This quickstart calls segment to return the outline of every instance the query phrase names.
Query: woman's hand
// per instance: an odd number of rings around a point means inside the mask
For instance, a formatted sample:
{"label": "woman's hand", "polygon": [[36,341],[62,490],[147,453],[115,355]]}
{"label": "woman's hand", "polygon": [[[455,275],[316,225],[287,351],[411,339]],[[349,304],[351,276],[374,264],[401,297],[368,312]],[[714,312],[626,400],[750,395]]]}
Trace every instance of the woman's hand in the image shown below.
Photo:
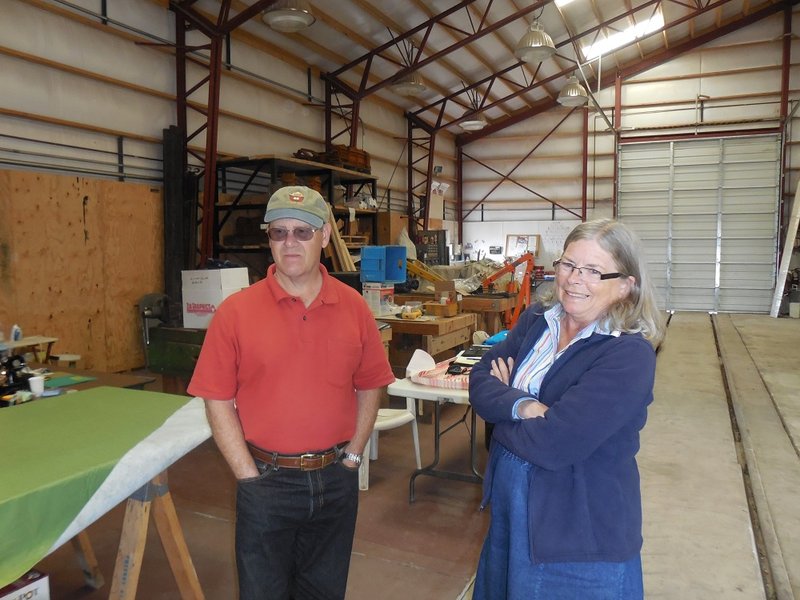
{"label": "woman's hand", "polygon": [[492,366],[490,374],[494,376],[507,385],[510,385],[511,379],[511,374],[514,364],[514,359],[511,357],[505,360],[501,358],[492,360]]}
{"label": "woman's hand", "polygon": [[[510,357],[505,360],[501,358],[492,360],[492,367],[489,373],[507,385],[511,385],[511,374],[514,364],[514,359]],[[548,408],[547,406],[537,401],[526,401],[520,403],[516,410],[520,419],[543,417]]]}
{"label": "woman's hand", "polygon": [[544,416],[549,407],[548,406],[537,401],[529,400],[531,401],[526,400],[519,403],[517,407],[517,413],[520,419],[524,419],[542,417]]}

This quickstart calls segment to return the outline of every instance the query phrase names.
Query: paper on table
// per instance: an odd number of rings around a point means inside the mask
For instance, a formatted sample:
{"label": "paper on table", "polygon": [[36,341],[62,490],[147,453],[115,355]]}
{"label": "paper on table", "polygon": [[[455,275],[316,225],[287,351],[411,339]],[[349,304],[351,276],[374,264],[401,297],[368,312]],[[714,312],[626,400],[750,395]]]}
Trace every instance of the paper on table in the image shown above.
{"label": "paper on table", "polygon": [[436,362],[430,354],[420,349],[416,349],[409,362],[406,369],[406,376],[408,377],[421,371],[432,369],[436,366]]}

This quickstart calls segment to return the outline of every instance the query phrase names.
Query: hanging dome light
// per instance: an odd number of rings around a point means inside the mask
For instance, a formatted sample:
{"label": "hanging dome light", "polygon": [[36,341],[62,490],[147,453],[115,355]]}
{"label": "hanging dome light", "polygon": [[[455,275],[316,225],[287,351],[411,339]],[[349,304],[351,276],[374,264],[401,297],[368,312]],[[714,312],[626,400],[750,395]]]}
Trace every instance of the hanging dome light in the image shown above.
{"label": "hanging dome light", "polygon": [[551,57],[556,51],[552,38],[543,29],[538,20],[535,20],[530,26],[529,31],[521,38],[516,47],[514,54],[518,59],[526,62],[539,63]]}
{"label": "hanging dome light", "polygon": [[462,121],[459,124],[462,129],[466,131],[478,131],[483,129],[488,124],[484,117],[480,113],[476,113],[472,118]]}
{"label": "hanging dome light", "polygon": [[560,92],[557,101],[564,106],[575,107],[585,105],[588,100],[588,94],[585,88],[580,83],[574,74],[569,77],[567,82]]}
{"label": "hanging dome light", "polygon": [[482,130],[488,123],[481,110],[482,101],[481,94],[476,87],[468,88],[462,80],[464,91],[469,101],[470,106],[464,114],[465,119],[459,122],[459,126],[465,131],[469,132]]}
{"label": "hanging dome light", "polygon": [[274,30],[285,33],[290,33],[297,32],[308,27],[314,23],[316,19],[312,13],[308,4],[305,0],[279,0],[265,10],[262,15],[262,19],[268,26]]}
{"label": "hanging dome light", "polygon": [[390,85],[390,88],[397,94],[408,97],[416,97],[425,92],[427,88],[418,75],[413,72],[409,72],[393,81]]}

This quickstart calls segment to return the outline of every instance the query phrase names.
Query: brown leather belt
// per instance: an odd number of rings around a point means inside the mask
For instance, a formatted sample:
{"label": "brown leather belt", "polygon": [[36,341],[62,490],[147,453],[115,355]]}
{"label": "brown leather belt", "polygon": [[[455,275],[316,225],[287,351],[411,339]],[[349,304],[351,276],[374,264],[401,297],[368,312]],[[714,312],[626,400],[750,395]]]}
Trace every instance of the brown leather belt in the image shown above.
{"label": "brown leather belt", "polygon": [[[253,458],[273,466],[281,468],[299,469],[305,471],[315,470],[323,468],[335,462],[338,456],[340,451],[338,446],[324,451],[312,453],[306,453],[298,455],[283,455],[276,453],[267,451],[248,443],[248,447]],[[347,445],[345,442],[339,446]]]}

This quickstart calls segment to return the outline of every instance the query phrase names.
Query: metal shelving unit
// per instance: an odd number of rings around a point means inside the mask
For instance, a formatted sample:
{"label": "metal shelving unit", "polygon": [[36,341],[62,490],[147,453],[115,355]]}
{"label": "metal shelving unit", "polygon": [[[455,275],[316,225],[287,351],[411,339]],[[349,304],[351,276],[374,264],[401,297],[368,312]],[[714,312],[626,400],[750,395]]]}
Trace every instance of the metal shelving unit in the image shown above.
{"label": "metal shelving unit", "polygon": [[[292,173],[296,176],[298,185],[308,185],[313,178],[318,178],[322,194],[331,205],[334,216],[349,216],[351,210],[346,206],[332,204],[339,186],[345,187],[345,197],[350,198],[367,191],[373,198],[377,198],[377,178],[369,174],[332,165],[297,158],[266,155],[221,160],[217,162],[217,188],[214,206],[214,237],[213,256],[218,259],[231,254],[262,252],[269,247],[265,236],[257,227],[261,222],[268,198],[281,182],[281,175]],[[377,240],[377,210],[355,209],[356,219],[369,219],[372,244]],[[238,224],[254,223],[247,231],[225,238],[226,225],[235,214],[245,218]]]}

